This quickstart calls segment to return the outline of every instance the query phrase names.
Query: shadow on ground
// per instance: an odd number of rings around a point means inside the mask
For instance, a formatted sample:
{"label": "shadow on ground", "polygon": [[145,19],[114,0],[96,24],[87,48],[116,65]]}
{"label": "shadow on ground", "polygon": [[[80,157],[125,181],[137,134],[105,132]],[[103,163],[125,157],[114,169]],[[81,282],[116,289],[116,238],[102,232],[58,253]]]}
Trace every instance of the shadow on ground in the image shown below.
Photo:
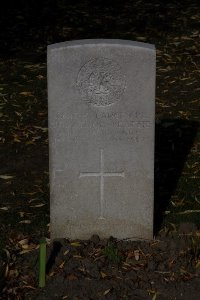
{"label": "shadow on ground", "polygon": [[164,213],[166,209],[169,204],[169,201],[176,189],[177,184],[182,172],[185,163],[188,155],[193,144],[198,128],[198,124],[197,122],[178,119],[164,119],[159,122],[156,126],[155,133],[155,189],[154,212],[154,234],[158,233],[164,218]]}

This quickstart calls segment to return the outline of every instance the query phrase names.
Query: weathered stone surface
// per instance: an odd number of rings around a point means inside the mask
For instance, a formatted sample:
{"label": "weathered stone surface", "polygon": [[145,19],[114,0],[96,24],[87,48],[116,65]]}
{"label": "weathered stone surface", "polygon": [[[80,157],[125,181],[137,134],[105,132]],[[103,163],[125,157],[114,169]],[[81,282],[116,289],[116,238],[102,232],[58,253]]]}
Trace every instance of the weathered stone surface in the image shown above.
{"label": "weathered stone surface", "polygon": [[102,238],[112,236],[119,238],[152,238],[153,232],[154,130],[155,82],[155,50],[153,45],[129,41],[96,39],[98,40],[82,40],[56,44],[48,46],[48,86],[49,120],[50,174],[51,208],[51,232],[52,238],[66,237],[71,238],[88,239],[93,234],[97,234]]}

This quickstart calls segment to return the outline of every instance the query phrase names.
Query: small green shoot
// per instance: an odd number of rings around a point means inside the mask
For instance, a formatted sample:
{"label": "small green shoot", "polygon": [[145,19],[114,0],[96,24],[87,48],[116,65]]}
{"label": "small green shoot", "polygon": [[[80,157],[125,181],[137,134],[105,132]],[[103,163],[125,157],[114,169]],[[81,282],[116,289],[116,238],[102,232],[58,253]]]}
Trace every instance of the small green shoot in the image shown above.
{"label": "small green shoot", "polygon": [[113,246],[114,245],[111,245],[107,246],[103,249],[102,254],[106,257],[111,261],[115,263],[119,263],[121,260],[121,256],[119,254],[118,249]]}
{"label": "small green shoot", "polygon": [[44,238],[40,240],[40,244],[39,259],[39,287],[42,288],[45,286],[46,272],[46,242],[45,238]]}

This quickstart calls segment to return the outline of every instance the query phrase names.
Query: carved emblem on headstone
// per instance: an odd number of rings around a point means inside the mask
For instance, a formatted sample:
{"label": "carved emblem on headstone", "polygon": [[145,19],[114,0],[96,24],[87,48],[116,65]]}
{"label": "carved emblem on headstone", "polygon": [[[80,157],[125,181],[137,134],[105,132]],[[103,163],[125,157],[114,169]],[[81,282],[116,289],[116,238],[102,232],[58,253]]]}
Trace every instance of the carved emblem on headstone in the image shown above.
{"label": "carved emblem on headstone", "polygon": [[112,60],[105,58],[97,58],[89,61],[82,66],[78,74],[77,80],[77,84],[80,92],[82,96],[86,101],[92,105],[97,106],[106,106],[111,105],[115,103],[120,100],[124,91],[125,87],[125,76],[123,75],[119,64]]}

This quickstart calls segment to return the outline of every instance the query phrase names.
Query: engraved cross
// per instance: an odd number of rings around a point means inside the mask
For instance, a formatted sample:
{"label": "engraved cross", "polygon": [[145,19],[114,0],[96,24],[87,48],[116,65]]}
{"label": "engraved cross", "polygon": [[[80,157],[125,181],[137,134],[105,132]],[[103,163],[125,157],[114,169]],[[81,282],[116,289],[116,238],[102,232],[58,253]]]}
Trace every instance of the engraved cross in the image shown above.
{"label": "engraved cross", "polygon": [[80,173],[79,177],[100,177],[100,215],[99,219],[104,219],[104,177],[125,177],[125,173],[123,172],[104,172],[104,153],[102,148],[100,151],[100,172],[84,172]]}

